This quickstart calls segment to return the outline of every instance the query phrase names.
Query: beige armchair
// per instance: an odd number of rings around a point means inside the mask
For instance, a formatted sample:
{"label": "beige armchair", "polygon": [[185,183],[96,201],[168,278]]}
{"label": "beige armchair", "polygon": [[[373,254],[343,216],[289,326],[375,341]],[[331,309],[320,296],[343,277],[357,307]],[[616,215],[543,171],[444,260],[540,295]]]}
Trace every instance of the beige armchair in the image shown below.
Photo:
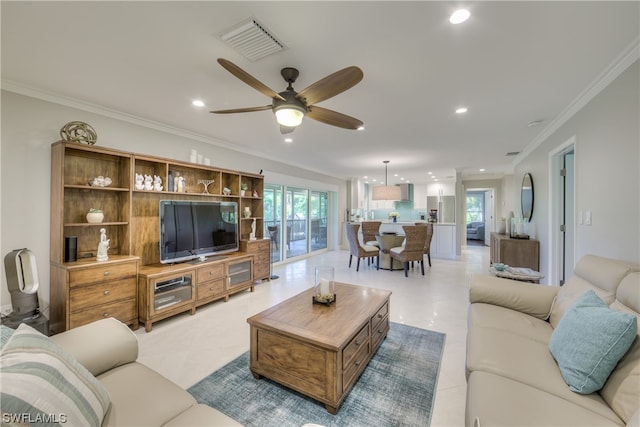
{"label": "beige armchair", "polygon": [[379,248],[371,245],[361,245],[358,238],[358,231],[361,225],[357,224],[352,224],[350,223],[346,225],[348,241],[350,248],[349,269],[351,266],[353,256],[357,256],[357,266],[356,271],[359,271],[360,258],[367,258],[369,265],[372,257],[376,257],[376,265],[379,266]]}

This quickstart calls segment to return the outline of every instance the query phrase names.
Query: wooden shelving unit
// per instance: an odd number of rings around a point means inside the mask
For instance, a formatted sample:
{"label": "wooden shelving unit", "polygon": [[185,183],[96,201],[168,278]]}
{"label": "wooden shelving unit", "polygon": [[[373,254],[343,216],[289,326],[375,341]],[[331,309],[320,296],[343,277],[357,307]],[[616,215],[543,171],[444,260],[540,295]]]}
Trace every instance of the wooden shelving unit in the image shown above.
{"label": "wooden shelving unit", "polygon": [[[107,317],[112,315],[134,327],[138,327],[138,272],[141,267],[159,264],[159,201],[164,200],[215,200],[237,202],[240,240],[249,240],[254,220],[256,239],[263,239],[263,177],[259,175],[88,145],[60,141],[52,144],[51,171],[51,234],[50,238],[51,270],[51,331],[58,332],[95,320],[95,316]],[[70,278],[74,271],[96,268],[106,275],[110,273],[99,268],[106,265],[95,260],[101,228],[105,228],[109,240],[109,259],[125,265],[126,277],[134,279],[126,285],[134,288],[132,292],[126,290],[121,282],[116,293],[122,297],[118,301],[113,298],[114,291],[104,289],[111,297],[104,301],[111,309],[100,311],[101,305],[98,300],[87,302],[87,297],[83,297],[83,306],[78,306],[71,288],[98,284],[98,276],[84,282]],[[163,187],[161,191],[136,189],[135,174],[161,177]],[[77,236],[77,262],[64,262],[65,237]],[[186,178],[184,192],[169,191],[168,178],[179,176]],[[104,221],[98,224],[89,224],[85,214],[92,208],[104,211]],[[268,248],[263,255],[258,246],[248,251],[246,245],[242,245],[253,264],[253,257],[268,258]],[[112,184],[103,188],[89,185],[96,176],[110,177]],[[233,290],[252,288],[254,278],[252,266],[252,278]],[[198,298],[194,291],[193,301],[201,304],[213,298]],[[93,315],[77,314],[87,307],[92,307]],[[247,206],[252,214],[245,218],[242,213]],[[249,187],[241,196],[241,183]],[[134,315],[123,307],[136,307]],[[206,187],[201,181],[214,181]],[[106,276],[102,282],[110,283]],[[95,295],[87,290],[86,295]]]}

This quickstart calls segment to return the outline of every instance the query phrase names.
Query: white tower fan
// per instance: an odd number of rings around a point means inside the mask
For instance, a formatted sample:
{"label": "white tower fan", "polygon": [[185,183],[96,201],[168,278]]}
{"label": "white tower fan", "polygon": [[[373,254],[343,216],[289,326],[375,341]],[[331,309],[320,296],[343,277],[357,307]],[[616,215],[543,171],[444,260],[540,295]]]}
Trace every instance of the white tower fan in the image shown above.
{"label": "white tower fan", "polygon": [[40,313],[37,292],[39,285],[35,255],[29,250],[25,248],[14,250],[6,255],[4,260],[8,289],[10,293],[13,311],[8,315],[8,319],[4,319],[3,323],[17,323],[26,321],[39,317]]}

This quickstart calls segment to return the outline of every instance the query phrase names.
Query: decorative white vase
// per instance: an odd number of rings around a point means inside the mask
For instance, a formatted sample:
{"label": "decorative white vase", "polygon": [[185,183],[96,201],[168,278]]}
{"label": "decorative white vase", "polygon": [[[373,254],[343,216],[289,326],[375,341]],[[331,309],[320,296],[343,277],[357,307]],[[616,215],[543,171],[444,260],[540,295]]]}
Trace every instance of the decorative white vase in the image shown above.
{"label": "decorative white vase", "polygon": [[251,216],[251,211],[249,207],[245,207],[244,206],[243,215],[246,218],[250,218]]}
{"label": "decorative white vase", "polygon": [[104,218],[104,213],[102,212],[88,212],[86,216],[87,222],[93,224],[102,223],[102,222]]}

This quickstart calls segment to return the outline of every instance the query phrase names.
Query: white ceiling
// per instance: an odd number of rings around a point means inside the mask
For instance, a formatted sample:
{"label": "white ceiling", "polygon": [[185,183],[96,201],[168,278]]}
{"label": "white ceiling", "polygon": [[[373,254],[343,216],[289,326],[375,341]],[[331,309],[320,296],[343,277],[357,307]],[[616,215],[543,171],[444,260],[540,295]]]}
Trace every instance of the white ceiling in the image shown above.
{"label": "white ceiling", "polygon": [[[639,44],[639,5],[638,1],[616,2],[418,2],[240,2],[13,2],[1,1],[2,87],[20,92],[52,94],[86,102],[190,132],[237,149],[342,178],[364,177],[384,179],[384,160],[389,160],[389,183],[399,182],[396,173],[416,183],[428,182],[428,170],[440,177],[454,176],[456,171],[468,178],[495,177],[511,171],[513,159],[504,154],[523,151],[630,48]],[[364,80],[351,89],[318,105],[359,118],[365,123],[365,131],[344,130],[307,119],[292,135],[293,143],[285,143],[271,111],[229,115],[210,115],[209,110],[268,105],[270,100],[230,74],[215,62],[219,56],[230,60],[277,92],[286,89],[279,70],[288,65],[299,69],[301,75],[293,86],[299,91],[323,77],[346,66],[357,65],[364,71]],[[221,32],[248,17],[256,18],[284,43],[288,49],[251,63],[218,39]],[[448,23],[449,13],[462,4],[473,13],[466,23],[455,26]],[[197,97],[207,103],[204,109],[194,108],[190,102]],[[455,115],[454,110],[461,105],[470,109],[465,115]],[[529,121],[544,120],[540,126],[530,128]]]}

